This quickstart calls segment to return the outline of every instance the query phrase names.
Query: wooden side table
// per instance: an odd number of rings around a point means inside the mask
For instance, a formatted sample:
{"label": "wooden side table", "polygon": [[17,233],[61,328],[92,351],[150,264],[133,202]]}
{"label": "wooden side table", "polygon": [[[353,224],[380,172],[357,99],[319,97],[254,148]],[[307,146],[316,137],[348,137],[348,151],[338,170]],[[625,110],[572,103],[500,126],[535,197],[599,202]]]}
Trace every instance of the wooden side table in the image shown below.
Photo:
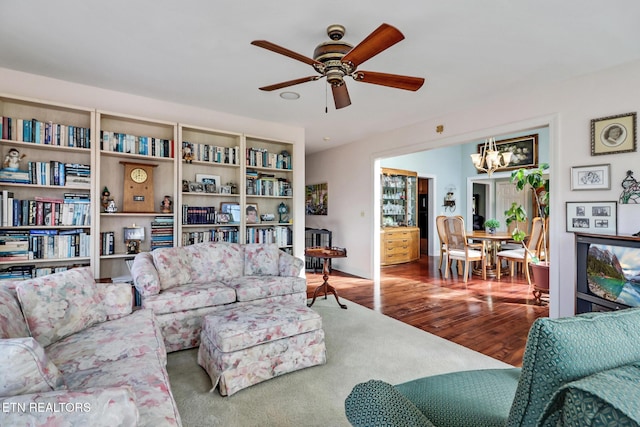
{"label": "wooden side table", "polygon": [[328,280],[330,275],[329,262],[332,258],[342,258],[347,256],[347,252],[345,248],[325,247],[310,247],[305,249],[305,256],[319,258],[323,260],[323,284],[317,287],[314,292],[312,301],[307,307],[311,307],[314,303],[319,292],[324,291],[324,296],[326,300],[329,292],[334,295],[339,306],[343,309],[347,309],[347,306],[339,301],[339,297],[335,288],[329,284]]}

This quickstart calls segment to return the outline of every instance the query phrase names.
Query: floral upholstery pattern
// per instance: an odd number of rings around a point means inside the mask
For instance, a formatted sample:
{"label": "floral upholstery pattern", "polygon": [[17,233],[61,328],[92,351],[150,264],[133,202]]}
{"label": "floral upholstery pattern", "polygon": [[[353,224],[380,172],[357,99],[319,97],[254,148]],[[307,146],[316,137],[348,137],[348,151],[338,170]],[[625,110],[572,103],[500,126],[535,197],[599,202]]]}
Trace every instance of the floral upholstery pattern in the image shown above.
{"label": "floral upholstery pattern", "polygon": [[44,347],[58,340],[84,329],[89,326],[106,320],[106,313],[101,298],[101,293],[98,289],[89,268],[83,267],[20,282],[16,287],[16,292],[31,334]]}
{"label": "floral upholstery pattern", "polygon": [[279,262],[280,250],[276,244],[261,244],[253,243],[251,244],[246,244],[244,252],[244,274],[247,276],[277,276],[279,273]]}
{"label": "floral upholstery pattern", "polygon": [[153,257],[151,252],[142,252],[137,254],[131,267],[131,273],[134,280],[137,291],[143,296],[155,295],[160,292],[160,280],[158,275],[158,271],[153,264]]}
{"label": "floral upholstery pattern", "polygon": [[0,397],[6,397],[18,394],[23,394],[55,390],[64,386],[62,375],[56,366],[50,361],[41,345],[31,337],[26,337],[0,340]]}
{"label": "floral upholstery pattern", "polygon": [[306,279],[299,277],[261,276],[244,276],[227,283],[230,288],[234,289],[238,301],[252,301],[275,296],[286,295],[301,292],[306,292]]}
{"label": "floral upholstery pattern", "polygon": [[274,377],[300,369],[326,363],[326,354],[321,319],[319,315],[307,307],[268,306],[245,306],[228,310],[219,314],[205,317],[198,354],[198,363],[206,370],[212,381],[212,390],[218,386],[221,395],[231,395],[242,389]]}
{"label": "floral upholstery pattern", "polygon": [[189,283],[191,278],[191,264],[190,259],[191,253],[186,251],[180,247],[173,247],[169,248],[160,248],[151,252],[155,266],[157,270],[160,283],[160,289],[163,290],[176,286]]}
{"label": "floral upholstery pattern", "polygon": [[106,283],[98,285],[102,296],[102,303],[107,315],[108,320],[118,319],[131,313],[133,305],[133,295],[131,285],[127,283]]}
{"label": "floral upholstery pattern", "polygon": [[89,388],[81,391],[56,391],[15,396],[0,400],[0,405],[11,409],[2,414],[3,425],[40,427],[61,426],[85,426],[98,427],[131,426],[139,425],[139,414],[134,395],[130,387]]}
{"label": "floral upholstery pattern", "polygon": [[286,277],[290,276],[293,277],[298,277],[300,274],[305,264],[303,260],[299,258],[291,256],[280,256],[278,262],[279,276]]}
{"label": "floral upholstery pattern", "polygon": [[104,322],[65,338],[49,346],[47,352],[50,358],[66,375],[78,371],[97,369],[106,363],[143,355],[152,352],[157,354],[163,361],[163,366],[166,365],[166,353],[163,341],[156,318],[151,310],[138,310],[125,318]]}
{"label": "floral upholstery pattern", "polygon": [[16,338],[29,336],[29,331],[26,322],[24,318],[15,293],[15,289],[7,284],[2,283],[0,286],[0,339],[5,338]]}
{"label": "floral upholstery pattern", "polygon": [[254,346],[266,342],[301,334],[322,328],[322,320],[318,313],[305,306],[297,307],[292,307],[277,305],[271,306],[249,306],[232,309],[219,314],[206,316],[203,323],[203,333],[212,344],[223,352],[231,352]]}
{"label": "floral upholstery pattern", "polygon": [[222,281],[222,282],[234,279],[243,275],[244,267],[244,246],[236,243],[216,242],[209,242],[201,244],[187,246],[183,248],[190,255],[191,269],[191,283],[204,284],[213,282]]}
{"label": "floral upholstery pattern", "polygon": [[143,299],[143,307],[151,309],[157,314],[164,314],[184,311],[202,307],[220,305],[231,303],[237,299],[234,290],[218,282],[212,282],[208,284],[188,284],[168,289],[156,295]]}

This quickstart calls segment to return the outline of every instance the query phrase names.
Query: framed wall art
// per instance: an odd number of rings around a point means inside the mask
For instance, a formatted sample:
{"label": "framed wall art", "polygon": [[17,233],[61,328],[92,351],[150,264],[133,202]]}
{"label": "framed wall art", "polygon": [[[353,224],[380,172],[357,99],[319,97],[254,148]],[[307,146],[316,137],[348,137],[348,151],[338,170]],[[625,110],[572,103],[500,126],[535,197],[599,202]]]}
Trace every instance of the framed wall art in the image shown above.
{"label": "framed wall art", "polygon": [[326,182],[321,184],[307,185],[305,191],[305,209],[306,215],[327,215],[328,211],[328,187]]}
{"label": "framed wall art", "polygon": [[567,232],[576,232],[596,234],[609,234],[613,235],[617,234],[617,202],[613,201],[604,201],[602,202],[566,202],[566,226]]}
{"label": "framed wall art", "polygon": [[595,165],[572,167],[571,170],[571,190],[591,190],[610,189],[610,164],[603,164],[599,165]]}
{"label": "framed wall art", "polygon": [[[509,165],[501,170],[514,170],[522,168],[534,168],[538,166],[538,134],[524,136],[495,142],[497,150],[501,154],[508,151],[512,153],[511,159]],[[482,143],[478,145],[478,153],[483,154],[486,145]],[[483,170],[478,173],[486,173]]]}
{"label": "framed wall art", "polygon": [[594,119],[591,120],[591,155],[603,155],[636,151],[636,112],[631,113]]}

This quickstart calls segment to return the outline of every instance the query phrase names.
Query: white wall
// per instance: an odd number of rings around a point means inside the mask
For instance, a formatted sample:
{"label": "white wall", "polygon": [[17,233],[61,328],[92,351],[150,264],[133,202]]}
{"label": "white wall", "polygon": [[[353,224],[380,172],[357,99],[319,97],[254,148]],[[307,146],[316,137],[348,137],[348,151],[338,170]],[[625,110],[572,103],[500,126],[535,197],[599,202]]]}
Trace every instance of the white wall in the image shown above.
{"label": "white wall", "polygon": [[[350,257],[336,261],[335,268],[352,274],[375,279],[377,274],[379,240],[378,226],[373,220],[372,210],[375,205],[373,183],[377,179],[375,166],[378,159],[464,143],[491,135],[500,135],[548,126],[550,143],[551,207],[554,213],[551,223],[551,292],[550,315],[554,317],[574,314],[575,299],[575,251],[573,234],[565,231],[565,201],[605,201],[618,200],[621,182],[627,170],[635,170],[636,178],[640,178],[640,156],[639,152],[598,156],[590,156],[590,119],[638,111],[640,107],[640,61],[628,64],[544,88],[523,89],[509,97],[488,101],[481,106],[386,133],[373,136],[351,144],[307,156],[307,183],[329,182],[329,214],[325,217],[307,217],[308,224],[333,230],[336,244],[347,248]],[[570,191],[570,166],[608,163],[612,165],[611,190],[591,191]],[[618,234],[632,234],[640,229],[640,205],[619,205]],[[436,133],[436,125],[444,125],[444,133]]]}
{"label": "white wall", "polygon": [[51,102],[67,104],[157,120],[162,120],[246,134],[292,142],[295,143],[292,162],[294,166],[294,183],[301,183],[293,186],[296,202],[293,208],[294,230],[296,255],[302,257],[304,252],[304,217],[305,137],[304,128],[248,118],[196,107],[179,104],[98,88],[0,68],[0,93]]}

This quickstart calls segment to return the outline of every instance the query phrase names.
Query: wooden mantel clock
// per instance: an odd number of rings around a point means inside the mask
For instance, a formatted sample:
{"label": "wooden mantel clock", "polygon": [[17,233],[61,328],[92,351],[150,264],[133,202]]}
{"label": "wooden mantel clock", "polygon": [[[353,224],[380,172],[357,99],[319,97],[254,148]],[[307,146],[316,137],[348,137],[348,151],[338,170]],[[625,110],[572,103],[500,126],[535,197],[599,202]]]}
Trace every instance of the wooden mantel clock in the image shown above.
{"label": "wooden mantel clock", "polygon": [[154,186],[153,173],[154,169],[158,165],[139,163],[121,162],[124,166],[123,212],[130,213],[149,213],[154,212],[155,207],[154,198]]}

